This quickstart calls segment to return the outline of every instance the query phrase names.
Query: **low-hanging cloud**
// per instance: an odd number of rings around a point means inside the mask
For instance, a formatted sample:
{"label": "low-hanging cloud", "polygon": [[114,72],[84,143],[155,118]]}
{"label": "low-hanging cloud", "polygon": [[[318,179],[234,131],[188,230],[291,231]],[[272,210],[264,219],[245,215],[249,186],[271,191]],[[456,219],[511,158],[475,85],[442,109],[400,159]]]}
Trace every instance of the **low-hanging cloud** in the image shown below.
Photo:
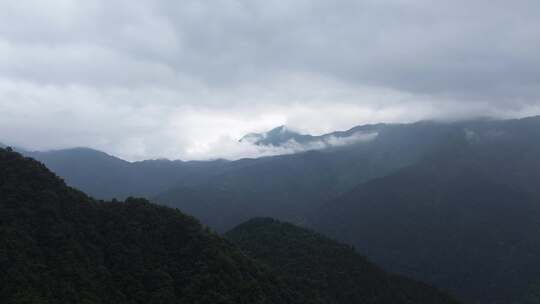
{"label": "low-hanging cloud", "polygon": [[[377,122],[406,122],[421,119],[450,119],[479,116],[516,117],[540,113],[540,2],[535,0],[491,1],[364,0],[275,2],[258,0],[222,1],[134,1],[19,0],[0,3],[0,141],[36,149],[90,146],[130,159],[158,157],[181,158],[199,158],[211,155],[231,157],[236,150],[209,144],[224,138],[238,138],[249,132],[259,132],[284,123],[305,132],[318,134],[359,124]],[[215,153],[203,152],[205,146],[215,147]]]}
{"label": "low-hanging cloud", "polygon": [[335,147],[346,146],[361,142],[368,142],[374,140],[378,136],[378,132],[357,132],[349,136],[341,137],[334,136],[332,135],[324,138],[324,142],[330,147]]}
{"label": "low-hanging cloud", "polygon": [[343,147],[355,144],[363,143],[367,143],[373,140],[378,136],[378,132],[357,132],[348,136],[338,136],[332,135],[324,136],[308,142],[299,143],[294,138],[278,145],[261,145],[249,140],[239,140],[226,136],[221,137],[217,140],[198,147],[188,152],[192,154],[191,159],[217,159],[222,158],[232,160],[247,158],[252,158],[291,154],[309,151]]}

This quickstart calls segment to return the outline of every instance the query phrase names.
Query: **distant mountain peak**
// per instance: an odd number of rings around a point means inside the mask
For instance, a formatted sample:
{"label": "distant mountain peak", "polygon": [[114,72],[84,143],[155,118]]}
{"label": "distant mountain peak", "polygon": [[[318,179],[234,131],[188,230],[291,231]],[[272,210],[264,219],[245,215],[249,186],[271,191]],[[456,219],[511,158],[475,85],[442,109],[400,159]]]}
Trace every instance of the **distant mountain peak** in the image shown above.
{"label": "distant mountain peak", "polygon": [[283,125],[281,125],[267,132],[269,134],[281,134],[290,133],[297,134],[299,133],[290,130],[287,126]]}
{"label": "distant mountain peak", "polygon": [[261,146],[287,147],[296,146],[300,146],[304,148],[299,151],[326,148],[346,145],[358,142],[365,142],[369,141],[377,136],[380,129],[384,128],[385,124],[379,124],[375,125],[367,125],[357,126],[346,131],[338,131],[326,134],[315,136],[306,134],[302,134],[295,131],[284,125],[279,126],[263,133],[250,133],[241,138],[239,142],[245,142]]}
{"label": "distant mountain peak", "polygon": [[309,135],[304,135],[294,131],[284,125],[281,125],[270,130],[266,132],[260,133],[250,133],[241,138],[239,142],[246,142],[251,143],[257,145],[275,146],[279,146],[289,141],[293,140],[298,142],[302,142],[309,138],[313,137]]}

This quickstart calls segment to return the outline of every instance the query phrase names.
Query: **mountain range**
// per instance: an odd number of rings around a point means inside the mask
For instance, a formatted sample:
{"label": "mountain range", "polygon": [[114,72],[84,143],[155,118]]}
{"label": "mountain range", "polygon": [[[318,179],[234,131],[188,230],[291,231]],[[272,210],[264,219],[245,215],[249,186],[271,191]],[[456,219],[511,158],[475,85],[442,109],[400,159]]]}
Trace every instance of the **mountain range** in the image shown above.
{"label": "mountain range", "polygon": [[455,137],[428,158],[394,173],[362,184],[337,199],[325,204],[317,216],[317,229],[348,243],[352,244],[387,269],[412,276],[445,287],[469,300],[481,299],[487,303],[518,303],[529,288],[538,282],[540,247],[540,158],[540,142],[532,139],[540,138],[540,126],[536,120],[518,122],[488,123],[475,127],[474,135]]}
{"label": "mountain range", "polygon": [[[189,161],[150,160],[139,162],[128,162],[95,150],[82,148],[42,152],[19,151],[43,162],[52,170],[65,179],[67,183],[101,199],[123,199],[131,195],[151,198],[167,205],[180,208],[202,220],[206,224],[221,231],[229,229],[241,222],[256,216],[271,216],[298,223],[306,223],[309,214],[324,203],[344,193],[360,183],[389,173],[417,161],[440,142],[451,128],[445,125],[419,123],[408,125],[376,125],[360,126],[344,132],[337,132],[321,136],[325,138],[347,138],[357,133],[378,134],[370,141],[359,141],[324,149],[317,149],[294,154],[233,161]],[[215,210],[222,210],[219,217],[215,216]]]}
{"label": "mountain range", "polygon": [[[132,195],[143,196],[192,215],[219,232],[224,232],[254,217],[271,217],[309,228],[355,247],[385,270],[412,277],[451,291],[467,302],[478,303],[520,303],[539,286],[540,220],[540,116],[510,120],[483,119],[445,123],[426,121],[409,124],[380,124],[355,127],[346,131],[317,136],[303,135],[282,127],[260,134],[250,134],[240,140],[263,146],[289,147],[293,144],[305,147],[298,153],[251,159],[192,162],[158,160],[127,162],[94,150],[76,149],[45,152],[22,152],[43,162],[68,183],[102,199],[123,198]],[[345,140],[356,136],[361,140]]]}
{"label": "mountain range", "polygon": [[[97,201],[77,190],[69,187],[42,164],[8,149],[0,149],[0,302],[17,304],[22,303],[182,303],[207,304],[212,303],[235,304],[358,303],[391,304],[424,303],[424,298],[435,304],[457,303],[449,296],[429,286],[404,278],[397,278],[380,270],[365,260],[348,247],[315,235],[305,238],[312,233],[290,225],[286,226],[288,239],[273,238],[274,245],[292,250],[276,253],[275,259],[288,259],[292,266],[280,265],[279,269],[249,248],[262,248],[268,244],[257,245],[255,233],[263,237],[275,235],[275,225],[253,227],[253,223],[247,223],[230,232],[229,237],[243,247],[238,246],[203,227],[193,218],[177,210],[152,204],[144,199],[129,198],[122,202]],[[310,282],[293,280],[291,276],[297,268],[292,265],[305,265],[311,269],[319,267],[317,260],[323,257],[328,264],[332,258],[329,250],[342,253],[345,258],[336,261],[350,273],[345,275],[324,265],[329,282],[340,285],[335,290],[343,294],[337,298],[333,296],[334,286],[320,290]],[[304,253],[306,248],[314,249],[313,257]],[[349,277],[355,278],[358,284],[350,284]],[[249,244],[243,240],[246,235],[250,235]]]}

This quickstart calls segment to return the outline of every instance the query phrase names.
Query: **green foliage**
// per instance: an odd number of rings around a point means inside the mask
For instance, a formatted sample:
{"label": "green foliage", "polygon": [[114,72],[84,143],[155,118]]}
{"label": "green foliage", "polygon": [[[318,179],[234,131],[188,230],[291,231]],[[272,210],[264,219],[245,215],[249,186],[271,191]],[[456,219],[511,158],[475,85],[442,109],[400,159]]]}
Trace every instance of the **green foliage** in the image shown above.
{"label": "green foliage", "polygon": [[529,288],[529,290],[525,298],[525,304],[540,304],[540,283],[533,283]]}
{"label": "green foliage", "polygon": [[225,235],[241,248],[249,255],[268,265],[286,281],[288,285],[298,291],[302,303],[338,304],[361,303],[393,304],[408,303],[458,303],[449,296],[429,286],[384,272],[361,256],[350,246],[338,243],[312,231],[268,218],[257,218],[240,225]]}
{"label": "green foliage", "polygon": [[196,220],[178,211],[154,205],[143,199],[128,198],[125,202],[97,202],[84,194],[67,186],[41,164],[0,148],[0,303],[112,303],[182,303],[207,304],[296,303],[294,294],[264,267],[248,258],[227,241],[204,230]]}

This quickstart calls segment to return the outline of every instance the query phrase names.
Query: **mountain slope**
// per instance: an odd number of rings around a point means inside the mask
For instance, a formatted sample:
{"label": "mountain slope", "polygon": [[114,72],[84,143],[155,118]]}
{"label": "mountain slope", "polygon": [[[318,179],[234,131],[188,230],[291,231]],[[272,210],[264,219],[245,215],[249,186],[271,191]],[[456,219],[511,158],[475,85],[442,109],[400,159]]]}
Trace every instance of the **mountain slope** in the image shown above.
{"label": "mountain slope", "polygon": [[199,179],[204,179],[223,169],[229,164],[225,161],[212,161],[202,162],[194,161],[190,162],[161,160],[149,160],[137,162],[129,162],[96,150],[85,148],[68,149],[42,152],[19,151],[24,155],[34,158],[44,163],[48,168],[65,179],[68,184],[101,199],[124,199],[130,196],[150,197],[171,187],[194,183]]}
{"label": "mountain slope", "polygon": [[297,297],[263,267],[245,256],[227,241],[214,234],[204,231],[196,220],[177,211],[153,205],[141,199],[129,199],[124,203],[97,202],[80,192],[68,187],[40,163],[0,148],[0,302],[5,303],[244,303],[295,303]]}
{"label": "mountain slope", "polygon": [[227,233],[226,236],[241,248],[249,255],[269,265],[281,275],[287,283],[301,294],[303,303],[347,304],[356,303],[390,303],[394,304],[407,303],[456,303],[453,299],[431,287],[408,279],[388,274],[378,268],[359,255],[349,246],[338,243],[314,232],[289,224],[266,218],[257,218],[242,224]]}
{"label": "mountain slope", "polygon": [[[374,125],[358,126],[347,131],[309,137],[318,141],[332,142],[332,148],[314,150],[296,154],[234,161],[181,161],[153,160],[131,163],[94,150],[81,148],[44,152],[20,151],[43,162],[53,171],[65,179],[69,185],[79,188],[100,199],[123,198],[130,196],[140,196],[150,198],[161,203],[184,210],[216,229],[224,231],[254,216],[270,216],[298,223],[304,223],[321,204],[338,196],[364,181],[385,175],[417,161],[446,139],[447,134],[454,126],[429,123],[417,123],[406,125]],[[225,212],[218,214],[200,206],[199,201],[208,202]],[[377,134],[372,139],[348,142],[356,134]]]}
{"label": "mountain slope", "polygon": [[489,174],[514,187],[526,187],[529,192],[540,192],[540,188],[535,181],[540,180],[540,164],[534,139],[540,138],[538,116],[526,119],[502,121],[496,120],[480,120],[451,123],[421,122],[412,124],[385,124],[358,126],[347,131],[309,137],[318,140],[336,138],[349,138],[356,134],[378,134],[370,140],[356,142],[348,145],[288,155],[233,161],[190,162],[157,160],[129,163],[95,151],[86,152],[82,149],[27,154],[42,161],[55,172],[64,178],[68,184],[82,189],[99,198],[123,198],[133,195],[147,197],[166,205],[179,208],[201,219],[205,223],[218,230],[225,231],[250,218],[258,216],[269,216],[301,224],[307,223],[315,210],[364,182],[393,173],[400,168],[415,164],[439,150],[452,138],[459,138],[475,145],[474,152],[477,158],[488,157],[493,169]]}
{"label": "mountain slope", "polygon": [[[339,196],[364,181],[389,174],[398,169],[416,162],[430,153],[454,132],[455,126],[429,123],[419,123],[408,125],[388,125],[379,128],[378,136],[371,141],[334,148],[280,156],[268,157],[252,160],[245,164],[222,172],[204,182],[188,188],[184,186],[174,187],[154,197],[155,201],[184,210],[202,220],[206,224],[221,231],[225,231],[250,218],[260,216],[268,216],[296,223],[305,223],[313,211],[318,209],[322,204]],[[214,208],[200,208],[200,201],[207,202],[224,212],[213,212]]]}
{"label": "mountain slope", "polygon": [[357,188],[326,204],[318,213],[315,228],[348,243],[353,244],[373,260],[387,269],[428,282],[451,291],[465,299],[483,303],[520,303],[530,286],[537,284],[540,271],[540,202],[538,192],[540,185],[540,144],[537,140],[540,136],[540,119],[535,119],[501,122],[489,122],[466,126],[446,143],[424,160],[390,175],[361,184]]}

